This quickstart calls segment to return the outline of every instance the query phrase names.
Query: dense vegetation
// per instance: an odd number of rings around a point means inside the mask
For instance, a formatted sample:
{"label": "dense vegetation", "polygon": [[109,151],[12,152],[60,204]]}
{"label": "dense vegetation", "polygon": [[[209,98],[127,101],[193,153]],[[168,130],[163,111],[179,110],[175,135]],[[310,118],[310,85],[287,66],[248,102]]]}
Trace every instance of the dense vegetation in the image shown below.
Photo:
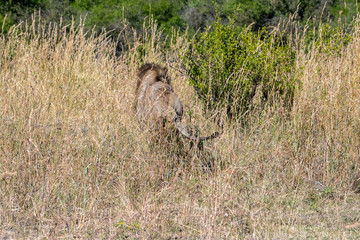
{"label": "dense vegetation", "polygon": [[64,23],[70,23],[74,15],[76,20],[81,16],[86,16],[87,20],[85,28],[92,29],[95,25],[98,32],[104,27],[109,30],[116,30],[112,33],[116,36],[126,23],[138,30],[141,30],[144,18],[153,14],[159,25],[165,32],[170,33],[172,27],[178,28],[184,31],[189,25],[189,31],[192,33],[207,26],[215,20],[216,13],[214,3],[218,4],[221,15],[221,18],[226,20],[228,16],[231,16],[236,8],[239,8],[239,15],[235,20],[238,25],[245,26],[254,22],[254,29],[260,28],[264,26],[273,26],[278,24],[279,20],[283,18],[287,19],[288,15],[298,9],[297,20],[303,23],[312,18],[319,19],[331,19],[336,23],[340,14],[345,23],[350,23],[356,12],[356,0],[351,0],[345,1],[345,6],[343,0],[295,0],[277,0],[273,1],[263,0],[216,0],[212,2],[205,0],[127,0],[120,1],[116,0],[95,1],[85,0],[28,0],[24,1],[15,0],[5,1],[0,1],[0,22],[7,15],[5,30],[9,29],[12,24],[31,19],[31,14],[41,8],[43,21],[48,22],[58,22],[61,15]]}
{"label": "dense vegetation", "polygon": [[[1,16],[5,23],[0,40],[0,236],[5,239],[290,239],[359,239],[360,233],[360,107],[360,14],[353,20],[355,2],[328,1],[323,22],[305,22],[312,12],[319,17],[324,1],[302,1],[297,16],[278,25],[278,20],[297,7],[294,1],[279,0],[271,1],[217,1],[220,13],[216,15],[216,5],[203,1],[134,1],[74,1],[1,1]],[[136,70],[145,62],[153,62],[167,67],[175,91],[181,99],[186,112],[182,123],[203,135],[222,129],[219,138],[198,145],[178,136],[171,126],[160,131],[148,131],[140,126],[131,107],[134,97]],[[41,7],[42,13],[31,16],[32,11]],[[102,27],[113,28],[114,32],[101,32]],[[197,35],[191,34],[199,27],[205,27]],[[238,120],[237,115],[246,116],[246,122]],[[336,19],[341,8],[344,19]],[[178,31],[171,31],[170,26],[180,27]],[[79,16],[88,15],[85,23]],[[119,52],[119,43],[126,47]],[[25,19],[26,24],[14,24]],[[157,13],[154,22],[151,13]],[[252,26],[245,25],[255,21]]]}
{"label": "dense vegetation", "polygon": [[[294,68],[295,70],[295,51],[291,49],[288,43],[283,41],[276,31],[270,34],[264,29],[254,32],[249,28],[243,28],[236,25],[235,20],[231,17],[228,24],[222,24],[219,16],[210,29],[208,29],[195,38],[189,50],[183,58],[185,67],[190,77],[190,82],[194,87],[206,110],[214,111],[222,108],[226,108],[227,115],[231,118],[244,117],[249,110],[254,107],[262,107],[265,103],[279,98],[291,105],[295,87]],[[254,103],[254,98],[256,94],[260,102]]]}

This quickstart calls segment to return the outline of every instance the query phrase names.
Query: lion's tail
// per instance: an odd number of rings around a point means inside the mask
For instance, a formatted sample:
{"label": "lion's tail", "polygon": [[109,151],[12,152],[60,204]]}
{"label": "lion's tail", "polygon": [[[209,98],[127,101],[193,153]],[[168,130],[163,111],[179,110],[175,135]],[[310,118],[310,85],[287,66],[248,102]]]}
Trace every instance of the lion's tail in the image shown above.
{"label": "lion's tail", "polygon": [[216,132],[209,136],[204,137],[200,137],[191,135],[181,123],[180,121],[175,121],[175,125],[179,132],[187,138],[194,141],[204,141],[212,139],[218,137],[220,135],[219,132]]}

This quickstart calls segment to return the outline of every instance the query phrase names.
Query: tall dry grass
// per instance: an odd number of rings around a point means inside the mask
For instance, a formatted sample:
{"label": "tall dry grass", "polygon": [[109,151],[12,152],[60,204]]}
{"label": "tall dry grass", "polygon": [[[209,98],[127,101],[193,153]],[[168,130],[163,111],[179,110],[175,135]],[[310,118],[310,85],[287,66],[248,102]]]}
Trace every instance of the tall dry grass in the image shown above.
{"label": "tall dry grass", "polygon": [[[176,33],[168,41],[171,51],[165,51],[163,38],[155,23],[144,25],[144,33],[140,37],[126,28],[119,37],[129,49],[118,58],[116,54],[116,44],[104,34],[97,36],[90,32],[84,32],[83,24],[67,26],[56,25],[44,26],[34,19],[33,23],[14,26],[7,36],[2,35],[0,41],[0,234],[5,239],[65,239],[219,239],[356,238],[360,235],[359,224],[360,198],[354,192],[360,172],[360,28],[358,18],[353,31],[353,41],[336,56],[320,54],[316,49],[306,52],[304,44],[299,45],[296,70],[300,83],[291,113],[280,107],[270,107],[260,114],[253,113],[248,127],[236,122],[225,122],[223,133],[218,139],[204,143],[202,152],[190,147],[190,143],[177,136],[171,136],[159,145],[152,134],[140,128],[132,110],[136,70],[144,60],[167,65],[172,57],[183,53],[189,44],[184,36]],[[175,90],[182,100],[186,111],[192,111],[192,117],[186,116],[183,122],[198,128],[204,136],[218,127],[202,113],[200,104],[184,76],[169,67]],[[203,166],[212,161],[213,168]]]}

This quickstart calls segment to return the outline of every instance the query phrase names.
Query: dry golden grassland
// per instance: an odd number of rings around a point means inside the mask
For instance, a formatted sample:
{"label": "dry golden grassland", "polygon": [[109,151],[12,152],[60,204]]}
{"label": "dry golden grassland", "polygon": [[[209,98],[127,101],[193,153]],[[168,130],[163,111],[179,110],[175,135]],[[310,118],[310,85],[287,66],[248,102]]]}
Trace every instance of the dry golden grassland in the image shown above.
{"label": "dry golden grassland", "polygon": [[[82,24],[75,26],[44,26],[35,23],[13,28],[7,36],[2,35],[0,42],[0,239],[268,239],[360,239],[360,197],[359,193],[360,174],[360,25],[355,23],[352,42],[337,55],[325,55],[314,49],[307,52],[300,41],[295,72],[300,80],[293,107],[290,113],[279,105],[251,115],[248,125],[225,120],[222,136],[204,144],[202,152],[192,148],[186,139],[173,135],[159,140],[154,134],[140,128],[132,107],[134,95],[136,69],[142,64],[139,54],[145,50],[144,60],[166,66],[172,57],[183,53],[190,43],[177,33],[169,40],[171,51],[166,51],[160,43],[164,41],[155,24],[147,28],[143,36],[134,37],[128,51],[119,57],[115,55],[115,43],[103,35],[98,36],[84,32]],[[185,116],[183,122],[199,129],[202,135],[209,135],[219,127],[202,112],[201,105],[186,78],[168,66],[175,90],[182,100],[185,111],[192,111],[192,117]],[[120,37],[125,44],[127,35],[125,28]],[[204,165],[212,161],[212,169]]]}

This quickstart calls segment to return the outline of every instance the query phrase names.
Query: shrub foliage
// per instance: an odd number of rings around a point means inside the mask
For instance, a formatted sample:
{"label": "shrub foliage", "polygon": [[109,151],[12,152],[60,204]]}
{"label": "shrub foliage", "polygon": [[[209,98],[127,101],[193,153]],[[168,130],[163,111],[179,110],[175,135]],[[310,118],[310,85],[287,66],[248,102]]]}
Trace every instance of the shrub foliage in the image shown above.
{"label": "shrub foliage", "polygon": [[283,42],[279,36],[274,33],[269,33],[264,29],[254,32],[248,28],[238,27],[232,19],[226,24],[221,23],[219,16],[212,26],[202,33],[198,38],[194,39],[191,47],[183,59],[186,67],[190,76],[190,82],[195,89],[206,110],[215,110],[221,107],[226,107],[227,113],[230,117],[239,117],[246,113],[252,105],[253,99],[256,93],[259,93],[261,105],[269,101],[279,97],[291,105],[294,92],[295,82],[295,78],[293,72],[295,61],[295,53],[287,43]]}
{"label": "shrub foliage", "polygon": [[334,27],[328,23],[322,23],[313,31],[307,32],[305,40],[308,53],[312,47],[318,53],[322,53],[326,56],[341,55],[341,53],[348,44],[352,41],[352,37],[346,30],[346,28],[339,26]]}

